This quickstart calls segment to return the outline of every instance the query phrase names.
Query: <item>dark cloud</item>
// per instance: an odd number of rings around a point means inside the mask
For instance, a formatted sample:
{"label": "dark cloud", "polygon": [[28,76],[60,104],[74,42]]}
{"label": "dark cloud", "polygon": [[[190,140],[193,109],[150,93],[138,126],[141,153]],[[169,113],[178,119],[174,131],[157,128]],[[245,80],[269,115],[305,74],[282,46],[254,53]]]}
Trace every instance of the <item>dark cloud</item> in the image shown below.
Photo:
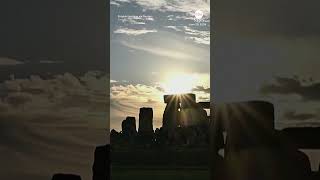
{"label": "dark cloud", "polygon": [[287,95],[293,94],[298,95],[304,100],[311,101],[320,101],[320,93],[319,95],[320,89],[320,83],[311,82],[310,84],[306,85],[305,85],[295,78],[290,78],[276,77],[276,83],[274,84],[268,84],[263,86],[259,91],[263,94],[270,95],[274,94]]}
{"label": "dark cloud", "polygon": [[284,117],[289,120],[299,120],[303,121],[304,120],[308,120],[312,119],[317,118],[317,115],[316,114],[306,113],[298,113],[294,111],[289,111],[285,113],[284,112]]}
{"label": "dark cloud", "polygon": [[50,72],[55,73],[70,72],[74,73],[83,72],[90,70],[96,70],[107,71],[109,65],[107,57],[107,31],[108,19],[106,15],[106,0],[100,0],[89,1],[83,0],[71,0],[67,2],[60,0],[55,1],[41,0],[24,1],[18,0],[3,0],[0,6],[0,21],[1,25],[0,34],[0,57],[5,57],[13,60],[9,62],[8,59],[0,68],[0,80],[6,79],[11,74],[15,73],[23,77],[33,74],[44,74]]}

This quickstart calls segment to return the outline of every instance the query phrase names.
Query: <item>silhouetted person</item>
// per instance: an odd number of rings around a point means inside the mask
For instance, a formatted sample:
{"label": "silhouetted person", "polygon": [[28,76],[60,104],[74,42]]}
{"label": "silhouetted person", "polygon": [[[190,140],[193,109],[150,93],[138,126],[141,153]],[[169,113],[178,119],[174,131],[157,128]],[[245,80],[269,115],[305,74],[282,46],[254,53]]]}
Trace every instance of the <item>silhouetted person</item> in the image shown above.
{"label": "silhouetted person", "polygon": [[110,169],[109,164],[110,166],[110,160],[109,156],[110,152],[110,145],[106,145],[104,146],[100,146],[96,147],[94,155],[94,163],[92,168],[93,172],[93,180],[109,180],[110,178]]}
{"label": "silhouetted person", "polygon": [[81,180],[81,177],[78,175],[71,174],[67,174],[57,173],[59,174],[54,174],[52,178],[52,180]]}

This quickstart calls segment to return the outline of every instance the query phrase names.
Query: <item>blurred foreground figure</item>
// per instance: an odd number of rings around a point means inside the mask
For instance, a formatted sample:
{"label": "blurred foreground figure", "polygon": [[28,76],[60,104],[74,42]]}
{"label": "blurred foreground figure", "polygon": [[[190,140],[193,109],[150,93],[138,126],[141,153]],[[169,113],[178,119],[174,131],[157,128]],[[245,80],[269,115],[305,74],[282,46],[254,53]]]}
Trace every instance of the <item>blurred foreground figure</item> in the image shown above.
{"label": "blurred foreground figure", "polygon": [[291,145],[284,134],[274,129],[274,108],[271,103],[259,101],[244,102],[223,104],[214,107],[214,116],[210,126],[211,168],[212,180],[301,180],[310,179],[312,175],[310,164],[308,157],[295,146]]}
{"label": "blurred foreground figure", "polygon": [[110,150],[110,146],[108,143],[107,145],[101,146],[96,147],[96,149],[94,155],[94,163],[92,168],[93,172],[93,180],[106,180],[110,179],[110,160],[109,156]]}

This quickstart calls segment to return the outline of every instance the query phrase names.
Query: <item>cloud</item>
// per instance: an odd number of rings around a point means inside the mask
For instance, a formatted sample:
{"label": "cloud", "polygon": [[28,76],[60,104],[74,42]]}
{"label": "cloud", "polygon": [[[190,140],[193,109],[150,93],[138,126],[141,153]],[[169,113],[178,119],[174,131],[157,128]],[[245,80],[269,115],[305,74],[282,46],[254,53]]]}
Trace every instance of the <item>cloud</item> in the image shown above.
{"label": "cloud", "polygon": [[170,29],[172,29],[179,32],[182,32],[182,28],[181,30],[178,26],[165,26],[165,28]]}
{"label": "cloud", "polygon": [[147,15],[149,16],[145,15],[138,15],[140,16],[134,15],[118,15],[118,20],[123,23],[127,25],[129,24],[130,25],[145,25],[147,22],[154,21],[154,20],[153,16]]}
{"label": "cloud", "polygon": [[[12,114],[45,114],[54,111],[59,114],[63,114],[68,118],[72,117],[84,119],[84,118],[96,113],[103,119],[103,113],[106,113],[107,105],[107,77],[103,73],[95,71],[91,71],[79,77],[77,77],[69,73],[66,73],[62,75],[57,75],[51,79],[43,79],[39,76],[34,75],[29,78],[23,79],[16,79],[8,80],[0,84],[1,86],[1,97],[0,104],[6,108],[6,112]],[[95,121],[91,121],[93,126],[102,128],[106,128],[107,124],[105,120],[99,120]]]}
{"label": "cloud", "polygon": [[114,33],[119,34],[123,34],[136,36],[145,34],[150,33],[154,33],[158,31],[155,29],[148,30],[146,29],[139,29],[141,30],[136,29],[122,28],[115,30]]}
{"label": "cloud", "polygon": [[135,116],[137,119],[139,112],[139,108],[144,107],[152,107],[154,110],[154,125],[158,127],[161,123],[163,110],[165,105],[163,102],[163,91],[156,85],[132,84],[128,83],[126,84],[116,84],[111,87],[111,128],[119,130],[121,127],[121,123],[123,119],[127,116]]}
{"label": "cloud", "polygon": [[187,26],[184,26],[185,34],[190,36],[186,36],[186,39],[188,39],[192,40],[197,43],[200,44],[210,45],[210,30],[203,31],[199,30],[193,29]]}
{"label": "cloud", "polygon": [[294,111],[289,111],[285,113],[284,112],[284,117],[289,120],[297,120],[301,121],[313,119],[318,117],[317,116],[316,114],[306,113],[298,113]]}
{"label": "cloud", "polygon": [[5,57],[0,57],[0,66],[3,65],[7,66],[14,65],[24,64],[24,62],[9,58]]}
{"label": "cloud", "polygon": [[123,5],[134,4],[138,5],[144,9],[147,10],[157,11],[164,12],[169,12],[167,13],[174,12],[184,13],[190,16],[194,16],[195,11],[197,10],[201,10],[203,11],[205,16],[209,17],[210,11],[210,0],[152,0],[154,1],[146,0],[114,0],[110,3],[119,7]]}
{"label": "cloud", "polygon": [[172,0],[156,0],[152,1],[146,0],[134,0],[132,1],[136,3],[144,8],[154,10],[170,12],[181,12],[193,14],[196,10],[202,10],[207,16],[210,12],[210,1],[208,0]]}
{"label": "cloud", "polygon": [[118,7],[122,5],[120,4],[127,3],[128,3],[132,0],[111,0],[110,3],[110,5],[114,5]]}
{"label": "cloud", "polygon": [[295,78],[290,78],[276,77],[276,83],[274,84],[267,84],[261,87],[260,91],[262,94],[271,95],[275,94],[284,95],[290,95],[294,94],[300,96],[303,100],[310,101],[320,101],[320,94],[319,96],[320,88],[320,83],[315,82],[311,82],[308,84],[304,84],[297,79]]}
{"label": "cloud", "polygon": [[206,38],[192,37],[186,37],[187,40],[191,40],[195,42],[196,43],[201,44],[210,45],[210,38]]}
{"label": "cloud", "polygon": [[175,30],[177,32],[183,32],[185,36],[185,39],[188,40],[194,41],[194,42],[199,44],[210,45],[210,30],[199,30],[193,29],[187,26],[165,26],[165,28]]}
{"label": "cloud", "polygon": [[28,174],[34,178],[38,175],[50,177],[53,172],[72,172],[80,175],[86,179],[90,179],[92,176],[90,168],[94,159],[92,159],[95,146],[108,142],[108,138],[106,134],[106,128],[108,125],[106,112],[108,111],[106,95],[107,89],[107,77],[104,73],[96,71],[92,71],[80,76],[76,76],[70,73],[61,74],[49,79],[44,79],[39,76],[35,75],[28,78],[18,79],[13,78],[4,82],[0,83],[0,88],[1,92],[0,99],[0,154],[6,154],[1,158],[5,161],[12,162],[2,169],[0,176],[15,169],[16,174]]}
{"label": "cloud", "polygon": [[111,88],[111,99],[125,100],[128,101],[132,100],[136,102],[142,102],[142,103],[146,102],[150,100],[156,100],[160,103],[163,92],[159,88],[158,86],[151,86],[140,84],[135,84],[137,85],[132,84],[128,84],[126,85],[113,85]]}
{"label": "cloud", "polygon": [[209,94],[210,94],[210,87],[207,88],[203,86],[197,86],[193,88],[192,91],[198,91],[203,92]]}
{"label": "cloud", "polygon": [[122,41],[122,43],[123,45],[132,49],[143,51],[154,55],[170,58],[181,60],[189,60],[196,61],[199,59],[197,58],[192,56],[185,52],[181,52],[177,50],[164,48],[163,47],[159,47],[144,45],[138,45],[132,44]]}

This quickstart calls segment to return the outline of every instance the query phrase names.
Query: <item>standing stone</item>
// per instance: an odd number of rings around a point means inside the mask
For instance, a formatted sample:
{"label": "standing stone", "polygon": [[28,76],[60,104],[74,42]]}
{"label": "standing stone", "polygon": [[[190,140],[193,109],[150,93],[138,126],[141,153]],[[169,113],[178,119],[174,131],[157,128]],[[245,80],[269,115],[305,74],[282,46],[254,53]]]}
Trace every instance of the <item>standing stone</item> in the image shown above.
{"label": "standing stone", "polygon": [[165,131],[172,132],[178,126],[179,116],[179,112],[178,111],[180,107],[180,97],[177,95],[164,95],[164,101],[167,105],[166,104],[165,110],[163,114],[163,123],[162,127],[163,127]]}
{"label": "standing stone", "polygon": [[228,133],[227,140],[227,148],[237,149],[240,148],[247,148],[259,146],[267,146],[273,143],[274,123],[274,108],[273,104],[267,102],[261,101],[249,101],[247,102],[242,102],[227,104],[227,109],[228,119],[226,119],[227,129]]}
{"label": "standing stone", "polygon": [[127,117],[126,119],[122,121],[122,132],[125,137],[131,137],[135,136],[137,132],[136,129],[136,122],[135,117]]}
{"label": "standing stone", "polygon": [[138,131],[140,135],[149,135],[153,134],[153,110],[152,108],[142,107],[144,108],[140,108],[139,117],[139,129]]}

